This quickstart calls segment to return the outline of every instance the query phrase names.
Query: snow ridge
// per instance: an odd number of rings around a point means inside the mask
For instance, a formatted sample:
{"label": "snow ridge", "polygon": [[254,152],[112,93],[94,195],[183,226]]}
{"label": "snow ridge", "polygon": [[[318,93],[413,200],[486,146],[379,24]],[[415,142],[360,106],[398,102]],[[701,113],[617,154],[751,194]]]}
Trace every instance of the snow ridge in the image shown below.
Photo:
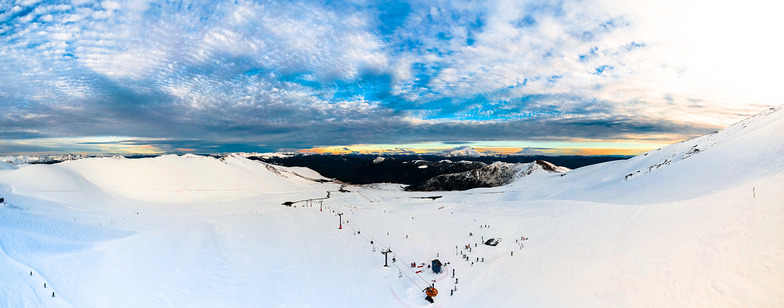
{"label": "snow ridge", "polygon": [[779,107],[777,108],[771,108],[732,125],[724,129],[707,134],[696,138],[671,145],[652,151],[645,153],[631,159],[631,161],[644,159],[651,162],[644,167],[633,170],[624,176],[624,180],[628,180],[654,171],[658,169],[695,156],[708,151],[718,144],[727,142],[743,135],[747,131],[754,131],[746,128],[755,126],[760,119],[768,118],[773,112],[778,112],[783,108]]}

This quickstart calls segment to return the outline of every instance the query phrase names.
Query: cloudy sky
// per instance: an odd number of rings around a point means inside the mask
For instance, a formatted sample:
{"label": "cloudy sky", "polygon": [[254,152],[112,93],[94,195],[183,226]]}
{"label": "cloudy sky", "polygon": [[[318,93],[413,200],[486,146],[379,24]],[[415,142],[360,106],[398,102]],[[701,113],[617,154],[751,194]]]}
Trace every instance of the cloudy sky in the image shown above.
{"label": "cloudy sky", "polygon": [[299,150],[315,152],[377,151],[417,152],[468,145],[490,151],[587,154],[636,153],[707,133],[784,102],[779,90],[784,72],[781,6],[777,1],[623,0],[579,1],[227,1],[216,0],[168,1],[151,0],[73,1],[0,0],[0,153],[81,152],[186,152],[203,153]]}

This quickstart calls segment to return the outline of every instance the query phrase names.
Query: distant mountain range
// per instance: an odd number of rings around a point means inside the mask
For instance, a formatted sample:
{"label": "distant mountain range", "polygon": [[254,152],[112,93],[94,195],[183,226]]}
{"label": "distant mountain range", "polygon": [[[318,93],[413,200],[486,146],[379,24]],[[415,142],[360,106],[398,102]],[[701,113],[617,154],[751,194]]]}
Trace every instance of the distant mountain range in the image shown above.
{"label": "distant mountain range", "polygon": [[[482,153],[470,147],[461,147],[434,155],[337,155],[286,153],[240,153],[220,155],[208,155],[218,158],[234,155],[281,166],[310,168],[326,177],[351,184],[394,183],[405,185],[407,190],[421,190],[425,191],[444,190],[464,190],[479,187],[489,187],[508,184],[513,180],[520,177],[520,172],[532,167],[550,165],[567,170],[604,162],[629,158],[624,156],[552,156],[530,155],[497,155]],[[132,155],[124,156],[108,154],[98,155],[64,154],[65,155],[9,156],[0,156],[0,161],[14,165],[37,164],[51,164],[93,157],[150,158],[160,155]]]}
{"label": "distant mountain range", "polygon": [[467,171],[456,173],[444,174],[436,176],[420,184],[406,187],[406,190],[417,191],[439,191],[464,190],[481,187],[493,187],[509,184],[518,179],[538,172],[553,173],[562,173],[572,170],[568,168],[557,166],[548,162],[539,160],[529,163],[514,163],[496,162],[482,167]]}
{"label": "distant mountain range", "polygon": [[[299,154],[282,156],[252,156],[248,158],[278,165],[292,167],[307,167],[327,177],[351,184],[396,183],[407,185],[409,190],[463,190],[478,187],[487,187],[501,185],[511,182],[518,170],[528,168],[531,163],[540,161],[539,166],[551,165],[560,170],[573,169],[588,165],[627,158],[622,156],[530,156],[510,155],[456,156],[446,157],[442,155],[390,155],[386,156],[366,155],[308,155]],[[455,179],[459,177],[463,180],[445,182],[450,178]],[[464,174],[450,177],[444,177],[451,174]],[[471,181],[466,178],[466,171],[469,177],[474,177]],[[490,179],[487,174],[492,174]]]}

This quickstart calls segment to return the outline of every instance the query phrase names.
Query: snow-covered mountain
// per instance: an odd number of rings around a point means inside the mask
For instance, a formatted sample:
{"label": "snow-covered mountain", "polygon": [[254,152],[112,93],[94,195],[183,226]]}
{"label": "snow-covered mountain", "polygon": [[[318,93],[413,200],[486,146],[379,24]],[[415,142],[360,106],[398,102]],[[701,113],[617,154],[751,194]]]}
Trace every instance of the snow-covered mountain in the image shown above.
{"label": "snow-covered mountain", "polygon": [[19,168],[14,165],[3,161],[0,161],[0,170],[10,170],[17,169]]}
{"label": "snow-covered mountain", "polygon": [[284,167],[249,160],[235,154],[221,159],[187,154],[182,156],[174,155],[167,155],[146,159],[106,158],[90,158],[50,165],[30,165],[3,175],[4,180],[13,184],[13,190],[20,193],[57,201],[72,200],[77,201],[94,197],[98,194],[149,202],[178,202],[231,200],[250,196],[263,192],[272,192],[277,193],[297,191],[304,186],[312,185],[326,179],[306,168]]}
{"label": "snow-covered mountain", "polygon": [[479,157],[484,155],[484,154],[473,148],[469,146],[461,146],[444,152],[443,155],[449,157]]}
{"label": "snow-covered mountain", "polygon": [[737,123],[725,129],[690,140],[670,145],[628,159],[603,163],[576,169],[561,177],[538,179],[534,182],[522,179],[512,184],[522,188],[527,185],[532,186],[531,190],[526,192],[542,198],[557,198],[587,200],[600,202],[653,203],[679,200],[685,198],[694,198],[739,185],[745,182],[766,176],[771,173],[784,170],[784,162],[780,153],[784,153],[784,113],[781,108],[771,109]]}
{"label": "snow-covered mountain", "polygon": [[[274,166],[236,156],[221,159],[188,155],[137,159],[91,158],[51,165],[23,165],[18,168],[0,168],[0,196],[6,200],[0,208],[0,307],[405,307],[784,307],[784,202],[784,112],[777,108],[713,134],[663,148],[633,158],[583,167],[563,173],[542,172],[547,163],[527,168],[497,165],[497,173],[534,171],[503,186],[446,192],[405,192],[397,185],[349,186],[325,181],[308,169]],[[423,288],[432,285],[440,291],[434,305],[424,300]],[[425,266],[436,258],[445,265],[438,274]],[[496,247],[481,244],[489,238],[502,239]]]}
{"label": "snow-covered mountain", "polygon": [[407,188],[407,190],[420,191],[439,191],[464,190],[481,187],[494,187],[508,184],[520,178],[534,174],[536,172],[543,172],[562,173],[571,170],[564,167],[557,166],[545,161],[537,160],[530,163],[519,163],[515,164],[502,162],[496,162],[480,168],[458,173],[440,175],[432,178],[420,185],[416,185]]}
{"label": "snow-covered mountain", "polygon": [[0,162],[4,162],[9,163],[14,165],[18,165],[36,163],[51,163],[67,161],[78,160],[86,157],[80,154],[64,154],[60,155],[46,154],[44,155],[30,155],[0,156]]}

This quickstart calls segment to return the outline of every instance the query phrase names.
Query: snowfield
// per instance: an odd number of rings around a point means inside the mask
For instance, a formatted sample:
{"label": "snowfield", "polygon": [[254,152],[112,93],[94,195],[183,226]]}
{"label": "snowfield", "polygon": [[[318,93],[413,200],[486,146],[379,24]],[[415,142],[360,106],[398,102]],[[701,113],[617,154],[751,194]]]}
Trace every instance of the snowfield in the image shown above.
{"label": "snowfield", "polygon": [[[0,307],[651,307],[784,307],[784,111],[770,110],[718,132],[621,161],[608,162],[556,174],[539,170],[504,186],[453,192],[406,192],[396,184],[354,186],[319,182],[324,178],[309,169],[274,166],[235,155],[220,159],[190,155],[139,159],[91,158],[50,165],[0,166],[0,195],[7,202],[0,207]],[[423,289],[432,283],[438,290],[434,305],[426,301]],[[436,258],[446,264],[439,275],[425,266]],[[501,238],[497,246],[482,245],[488,238]],[[384,267],[384,250],[390,249],[388,267]]]}

